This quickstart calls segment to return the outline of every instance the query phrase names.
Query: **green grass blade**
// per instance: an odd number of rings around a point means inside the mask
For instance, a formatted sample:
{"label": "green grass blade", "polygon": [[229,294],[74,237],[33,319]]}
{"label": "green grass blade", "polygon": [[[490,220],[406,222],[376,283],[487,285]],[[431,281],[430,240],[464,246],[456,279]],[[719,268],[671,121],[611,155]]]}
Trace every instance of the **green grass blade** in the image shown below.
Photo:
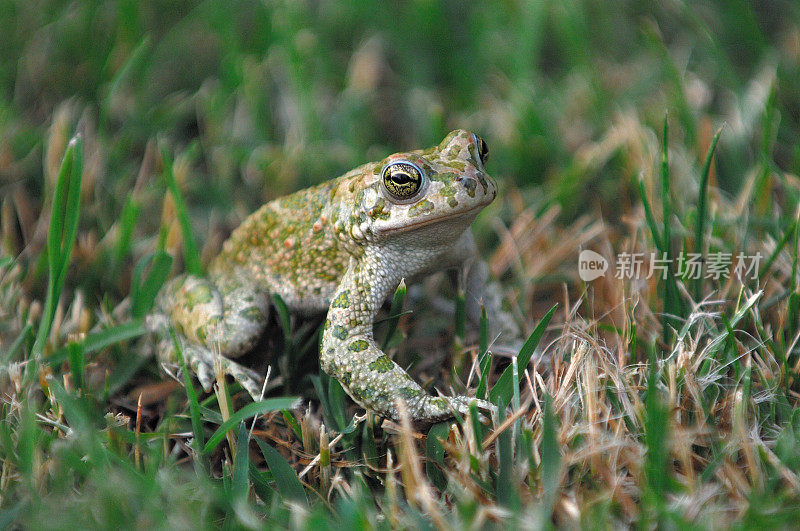
{"label": "green grass blade", "polygon": [[20,403],[19,419],[17,429],[16,445],[11,447],[16,450],[5,452],[12,463],[14,463],[29,484],[29,488],[33,488],[35,475],[39,474],[40,470],[34,470],[36,447],[37,449],[37,441],[40,437],[41,431],[36,422],[36,402],[32,400],[27,400]]}
{"label": "green grass blade", "polygon": [[[695,237],[695,253],[702,256],[707,248],[704,242],[704,236],[707,211],[707,200],[708,184],[711,165],[716,147],[722,131],[722,127],[720,127],[713,137],[705,159],[701,173],[700,180]],[[696,302],[702,299],[702,292],[703,276],[701,275],[695,280],[694,291],[694,298]]]}
{"label": "green grass blade", "polygon": [[271,299],[276,309],[279,318],[279,322],[285,338],[290,343],[292,334],[290,313],[288,308],[282,297],[277,293],[271,293]]}
{"label": "green grass blade", "polygon": [[664,119],[662,138],[662,145],[660,167],[660,173],[662,200],[662,217],[663,253],[665,253],[667,272],[666,279],[664,283],[664,296],[662,322],[662,338],[666,348],[669,344],[671,335],[671,324],[673,320],[672,316],[680,315],[676,308],[677,288],[675,282],[673,264],[672,240],[670,227],[671,221],[670,174],[668,150],[669,142],[668,113]]}
{"label": "green grass blade", "polygon": [[68,425],[77,435],[77,437],[85,442],[94,439],[98,428],[103,420],[102,414],[93,407],[93,403],[70,394],[65,389],[57,379],[50,377],[47,383],[63,413]]}
{"label": "green grass blade", "polygon": [[114,99],[124,82],[132,77],[133,73],[140,71],[150,57],[149,54],[152,40],[149,35],[144,35],[137,46],[129,55],[126,62],[117,72],[111,81],[106,95],[102,100],[98,122],[102,125],[106,124],[110,112],[109,105]]}
{"label": "green grass blade", "polygon": [[231,480],[231,495],[234,501],[246,503],[249,489],[249,468],[250,464],[249,451],[249,432],[244,422],[240,422],[238,426],[236,441],[236,449]]}
{"label": "green grass blade", "polygon": [[193,275],[202,276],[203,270],[198,249],[193,234],[186,205],[181,194],[174,175],[172,159],[169,152],[166,147],[162,145],[161,150],[163,165],[164,178],[168,189],[172,195],[175,207],[177,219],[180,226],[183,240],[183,248],[187,271]]}
{"label": "green grass blade", "polygon": [[282,413],[284,420],[291,429],[298,440],[303,440],[302,428],[289,410],[283,410]]}
{"label": "green grass blade", "polygon": [[[131,321],[95,332],[86,335],[80,343],[85,354],[93,353],[105,348],[140,336],[148,332],[144,325],[143,320],[137,319]],[[47,361],[50,366],[54,366],[64,362],[68,357],[68,353],[66,348],[61,348],[48,357]]]}
{"label": "green grass blade", "polygon": [[359,445],[361,452],[360,456],[368,466],[373,467],[378,466],[379,464],[378,458],[380,454],[378,448],[375,436],[374,424],[371,420],[372,417],[368,417],[366,421],[364,422],[360,435]]}
{"label": "green grass blade", "polygon": [[640,174],[638,181],[638,187],[640,198],[644,209],[646,220],[652,236],[655,245],[658,250],[663,253],[664,251],[664,245],[653,214],[651,206],[646,193],[643,176]]}
{"label": "green grass blade", "polygon": [[277,490],[284,499],[290,500],[301,504],[307,507],[308,501],[303,486],[294,470],[277,450],[262,440],[257,438],[256,441],[275,481]]}
{"label": "green grass blade", "polygon": [[795,234],[796,229],[798,225],[798,220],[796,217],[786,230],[773,251],[760,269],[758,274],[760,279],[764,277],[771,267],[775,260],[788,243],[789,241]]}
{"label": "green grass blade", "polygon": [[543,484],[543,497],[542,501],[544,508],[542,515],[542,528],[547,527],[553,512],[560,484],[561,464],[561,456],[557,430],[557,419],[553,410],[552,396],[545,394],[544,399],[544,414],[541,450],[540,476]]}
{"label": "green grass blade", "polygon": [[332,411],[335,423],[331,425],[335,427],[338,432],[345,432],[352,423],[348,424],[345,417],[346,407],[346,394],[340,382],[335,378],[329,376],[328,383],[328,402]]}
{"label": "green grass blade", "polygon": [[180,342],[177,337],[174,329],[171,325],[169,329],[174,347],[180,361],[181,368],[189,404],[191,423],[194,436],[194,440],[192,446],[197,453],[202,456],[202,450],[204,446],[204,436],[200,411],[200,407],[197,394],[192,381],[192,374],[188,369],[185,358],[183,354]]}
{"label": "green grass blade", "polygon": [[662,201],[663,233],[665,249],[670,253],[671,241],[670,221],[671,215],[670,188],[670,175],[668,149],[669,144],[668,113],[664,119],[662,138],[662,148],[660,166],[660,172],[662,192]]}
{"label": "green grass blade", "polygon": [[134,230],[141,211],[141,205],[132,195],[124,204],[117,227],[118,227],[117,239],[114,244],[112,259],[114,270],[116,273],[130,253],[131,243]]}
{"label": "green grass blade", "polygon": [[473,434],[476,453],[479,454],[483,452],[483,447],[484,431],[483,424],[481,423],[476,404],[472,401],[469,405],[469,417],[472,427]]}
{"label": "green grass blade", "polygon": [[[131,284],[131,314],[137,318],[144,317],[151,309],[161,287],[169,275],[172,265],[172,256],[163,251],[157,251],[141,260],[135,268]],[[148,264],[152,264],[149,270],[142,280],[145,268]]]}
{"label": "green grass blade", "polygon": [[[498,436],[497,447],[499,466],[497,476],[497,500],[499,504],[507,508],[513,509],[519,504],[518,495],[515,489],[516,485],[514,478],[514,460],[512,440],[512,430],[506,429]],[[505,419],[505,403],[502,397],[499,397],[496,403],[498,410],[498,423],[502,423]]]}
{"label": "green grass blade", "polygon": [[261,472],[250,460],[249,469],[249,476],[252,482],[253,489],[256,494],[266,505],[270,505],[276,494],[270,485],[271,479],[271,474],[268,472]]}
{"label": "green grass blade", "polygon": [[382,344],[382,350],[386,350],[388,347],[397,328],[402,312],[403,306],[407,291],[406,285],[403,278],[394,293],[386,326],[386,330],[384,340]]}
{"label": "green grass blade", "polygon": [[47,241],[49,278],[46,298],[41,319],[32,351],[33,356],[37,358],[42,355],[45,343],[51,329],[53,319],[66,275],[72,250],[77,232],[80,207],[80,195],[82,171],[82,153],[80,136],[76,136],[71,139],[63,157],[53,196],[50,222]]}
{"label": "green grass blade", "polygon": [[248,404],[229,417],[223,424],[221,424],[204,445],[202,450],[204,454],[208,454],[214,450],[224,438],[228,431],[230,430],[240,422],[249,418],[273,411],[285,409],[291,409],[297,405],[298,397],[276,397]]}
{"label": "green grass blade", "polygon": [[73,381],[74,388],[84,391],[85,357],[85,353],[81,343],[70,342],[67,347],[70,363],[70,371]]}
{"label": "green grass blade", "polygon": [[25,326],[11,345],[11,346],[0,353],[0,366],[6,366],[12,359],[17,352],[21,350],[23,345],[29,340],[32,335],[33,326],[29,323],[25,325]]}
{"label": "green grass blade", "polygon": [[[650,369],[647,386],[647,395],[645,399],[645,408],[646,414],[644,430],[646,453],[643,470],[644,477],[646,505],[653,506],[659,514],[671,489],[671,481],[669,461],[669,452],[666,443],[669,437],[669,414],[659,395],[658,386],[658,373],[653,363]],[[644,516],[648,511],[642,511]]]}
{"label": "green grass blade", "polygon": [[288,307],[282,297],[277,293],[271,293],[271,300],[276,311],[281,329],[283,333],[284,343],[284,354],[287,360],[293,360],[295,351],[291,317]]}
{"label": "green grass blade", "polygon": [[[548,311],[539,322],[529,337],[523,345],[517,357],[517,366],[519,371],[524,371],[528,364],[558,305],[556,302]],[[513,368],[510,364],[503,372],[489,393],[489,398],[492,403],[496,403],[498,397],[502,397],[504,403],[509,403],[512,399],[514,393],[513,389],[514,381]]]}
{"label": "green grass blade", "polygon": [[476,398],[485,399],[487,389],[492,356],[488,349],[489,336],[488,327],[488,322],[485,307],[481,304],[481,313],[479,323],[479,351],[478,360],[480,377],[476,392]]}
{"label": "green grass blade", "polygon": [[[794,243],[791,249],[792,263],[792,271],[797,272],[800,261],[800,208],[798,208],[794,222]],[[792,274],[790,280],[789,290],[796,294],[798,293],[797,274]],[[791,322],[797,323],[797,319]]]}
{"label": "green grass blade", "polygon": [[425,446],[427,459],[425,464],[426,474],[428,478],[436,488],[443,492],[446,487],[447,481],[440,467],[444,467],[444,456],[445,452],[442,441],[447,439],[450,428],[450,422],[440,422],[432,426],[428,432]]}
{"label": "green grass blade", "polygon": [[[793,337],[800,324],[797,323],[800,321],[800,288],[797,283],[797,274],[792,274],[789,289],[790,292],[787,311],[788,315],[787,323],[789,323],[789,328],[786,332],[787,337]],[[800,260],[800,209],[798,209],[797,217],[795,218],[794,229],[794,243],[791,250],[792,260],[792,271],[798,271]]]}
{"label": "green grass blade", "polygon": [[327,392],[328,384],[332,379],[329,375],[320,369],[319,375],[312,375],[310,379],[319,399],[322,409],[323,417],[326,421],[327,425],[335,427],[339,425],[338,419],[334,416],[334,412],[331,407]]}
{"label": "green grass blade", "polygon": [[466,296],[460,282],[455,302],[454,327],[454,337],[458,350],[464,347],[466,335]]}
{"label": "green grass blade", "polygon": [[[518,361],[518,357],[513,357],[511,362],[512,374],[512,388],[513,394],[512,405],[515,411],[520,409],[520,395],[519,386],[520,382]],[[519,426],[521,420],[517,419],[515,426]]]}

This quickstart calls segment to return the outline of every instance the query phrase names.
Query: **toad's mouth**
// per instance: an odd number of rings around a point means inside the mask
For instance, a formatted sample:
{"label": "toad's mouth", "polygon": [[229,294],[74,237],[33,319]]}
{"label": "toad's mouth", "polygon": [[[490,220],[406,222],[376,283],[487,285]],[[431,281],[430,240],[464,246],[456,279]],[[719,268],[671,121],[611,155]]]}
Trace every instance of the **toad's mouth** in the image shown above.
{"label": "toad's mouth", "polygon": [[[445,222],[447,220],[454,222],[468,218],[475,218],[479,212],[492,202],[491,201],[476,205],[469,209],[457,214],[432,216],[414,222],[396,226],[391,226],[378,231],[378,235],[387,235],[398,234]],[[473,221],[471,220],[464,224],[468,225]]]}

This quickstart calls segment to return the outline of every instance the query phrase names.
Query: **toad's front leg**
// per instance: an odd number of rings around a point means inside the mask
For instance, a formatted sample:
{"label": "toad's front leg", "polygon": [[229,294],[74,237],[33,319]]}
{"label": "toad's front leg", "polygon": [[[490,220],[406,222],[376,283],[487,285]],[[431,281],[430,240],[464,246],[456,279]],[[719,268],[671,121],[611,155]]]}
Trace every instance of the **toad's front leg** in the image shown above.
{"label": "toad's front leg", "polygon": [[322,368],[337,379],[352,398],[360,405],[385,417],[398,420],[399,414],[395,404],[397,399],[404,400],[412,420],[421,423],[432,423],[452,417],[454,410],[467,415],[470,402],[474,401],[479,408],[489,411],[495,408],[486,401],[465,396],[445,397],[434,397],[426,392],[398,365],[385,354],[376,344],[373,337],[373,322],[381,303],[399,283],[400,279],[387,274],[377,275],[379,264],[366,258],[360,261],[352,260],[331,303],[324,329],[320,360]]}

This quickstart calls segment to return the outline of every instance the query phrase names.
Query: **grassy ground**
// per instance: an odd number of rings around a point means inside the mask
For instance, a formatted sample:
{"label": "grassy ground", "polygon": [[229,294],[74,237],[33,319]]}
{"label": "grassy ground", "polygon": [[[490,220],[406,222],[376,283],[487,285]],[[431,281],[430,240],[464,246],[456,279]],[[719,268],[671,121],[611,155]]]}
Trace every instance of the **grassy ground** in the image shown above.
{"label": "grassy ground", "polygon": [[[800,10],[795,2],[544,2],[151,2],[0,2],[0,526],[185,528],[283,526],[414,527],[555,526],[791,527],[800,515],[800,289],[798,274],[800,182]],[[501,183],[501,197],[475,222],[475,233],[517,316],[533,334],[515,364],[500,356],[480,375],[468,368],[487,348],[475,331],[453,338],[453,316],[431,311],[444,295],[410,294],[390,351],[422,383],[455,392],[485,384],[490,396],[512,406],[490,426],[474,417],[433,427],[427,436],[362,414],[317,367],[317,323],[292,322],[279,312],[264,349],[271,368],[269,399],[254,404],[230,383],[207,397],[166,378],[153,359],[141,320],[167,274],[202,269],[232,228],[261,203],[399,150],[433,145],[455,126],[479,131],[491,147],[489,170]],[[670,259],[662,277],[616,278],[626,254]],[[610,262],[606,275],[585,283],[578,276],[578,252],[591,248]],[[693,252],[724,266],[726,274],[697,281],[681,258]],[[759,256],[753,271],[735,276],[736,256]],[[545,356],[527,363],[536,343]]]}

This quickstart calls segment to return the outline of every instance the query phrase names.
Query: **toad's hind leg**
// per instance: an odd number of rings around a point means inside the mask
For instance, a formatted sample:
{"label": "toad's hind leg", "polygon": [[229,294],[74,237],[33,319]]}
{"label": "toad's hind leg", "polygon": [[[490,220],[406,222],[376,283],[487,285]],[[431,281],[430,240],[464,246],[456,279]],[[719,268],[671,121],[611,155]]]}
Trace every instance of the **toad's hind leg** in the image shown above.
{"label": "toad's hind leg", "polygon": [[231,375],[255,398],[260,394],[260,376],[255,372],[230,360],[243,354],[255,345],[262,333],[267,321],[269,306],[268,296],[239,281],[227,281],[215,286],[210,280],[190,275],[184,275],[171,280],[161,291],[157,300],[155,313],[148,317],[148,325],[162,336],[157,350],[162,361],[173,364],[179,361],[168,327],[173,326],[187,364],[194,371],[204,388],[209,391],[215,379],[214,363],[218,359],[224,373]]}

